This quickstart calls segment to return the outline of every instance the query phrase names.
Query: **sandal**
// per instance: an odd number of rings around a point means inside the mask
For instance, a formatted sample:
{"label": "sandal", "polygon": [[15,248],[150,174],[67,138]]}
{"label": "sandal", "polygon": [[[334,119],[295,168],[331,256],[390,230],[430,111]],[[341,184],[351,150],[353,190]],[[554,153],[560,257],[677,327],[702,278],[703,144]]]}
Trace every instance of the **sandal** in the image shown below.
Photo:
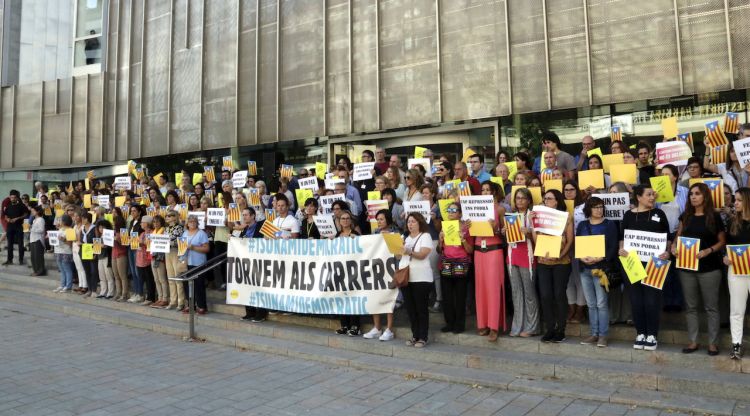
{"label": "sandal", "polygon": [[416,348],[423,348],[426,346],[427,342],[422,340],[418,340],[412,345]]}
{"label": "sandal", "polygon": [[489,335],[490,331],[489,328],[483,328],[478,330],[478,335],[482,336],[486,336]]}
{"label": "sandal", "polygon": [[414,345],[418,342],[417,339],[413,338],[411,339],[406,341],[405,344],[405,345],[410,346],[416,346]]}

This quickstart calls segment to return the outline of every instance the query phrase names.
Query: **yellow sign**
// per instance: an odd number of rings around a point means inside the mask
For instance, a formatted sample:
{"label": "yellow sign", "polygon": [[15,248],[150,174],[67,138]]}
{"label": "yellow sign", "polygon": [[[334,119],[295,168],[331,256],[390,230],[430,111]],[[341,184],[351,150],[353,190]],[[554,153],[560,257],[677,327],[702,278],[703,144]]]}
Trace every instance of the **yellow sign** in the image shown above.
{"label": "yellow sign", "polygon": [[609,174],[611,166],[620,164],[624,164],[623,154],[611,154],[603,155],[602,159],[604,172]]}
{"label": "yellow sign", "polygon": [[588,257],[601,258],[605,257],[605,235],[592,235],[588,236],[575,236],[575,258],[581,258]]}
{"label": "yellow sign", "polygon": [[153,180],[158,184],[159,184],[159,179],[163,177],[163,173],[159,173],[153,176]]}
{"label": "yellow sign", "polygon": [[66,229],[65,230],[65,240],[70,242],[74,242],[77,240],[77,236],[74,228],[68,228]]}
{"label": "yellow sign", "polygon": [[470,157],[476,154],[476,152],[470,148],[467,148],[464,153],[461,160],[462,162],[466,163]]}
{"label": "yellow sign", "polygon": [[438,202],[439,208],[443,221],[448,220],[449,216],[447,210],[448,206],[455,202],[453,199],[439,199]]}
{"label": "yellow sign", "polygon": [[674,192],[671,182],[668,176],[657,176],[649,178],[651,185],[653,189],[657,195],[656,202],[663,203],[667,203],[672,201],[675,199]]}
{"label": "yellow sign", "polygon": [[492,237],[494,234],[492,227],[488,221],[471,221],[469,229],[469,233],[471,236],[482,237]]}
{"label": "yellow sign", "polygon": [[599,156],[601,159],[603,156],[603,154],[601,148],[597,147],[597,148],[589,150],[587,153],[587,156],[590,157],[595,154]]}
{"label": "yellow sign", "polygon": [[596,189],[603,189],[605,185],[604,182],[603,169],[596,169],[594,170],[587,170],[578,172],[579,185],[580,189],[584,190],[590,187],[594,187]]}
{"label": "yellow sign", "polygon": [[555,189],[561,192],[563,192],[563,184],[561,179],[548,179],[544,181],[544,188],[545,192],[551,190]]}
{"label": "yellow sign", "polygon": [[124,196],[116,196],[115,199],[114,203],[115,207],[121,207],[125,205],[126,197]]}
{"label": "yellow sign", "polygon": [[562,237],[543,234],[538,234],[535,247],[534,256],[540,257],[559,258],[561,249],[562,241]]}
{"label": "yellow sign", "polygon": [[503,179],[500,177],[491,176],[490,181],[496,183],[498,186],[500,190],[503,197],[505,196],[504,186]]}
{"label": "yellow sign", "polygon": [[81,255],[82,260],[93,260],[93,244],[86,243],[81,245]]}
{"label": "yellow sign", "polygon": [[404,245],[400,234],[394,233],[386,233],[382,234],[381,233],[390,253],[396,255],[401,255],[403,252]]}
{"label": "yellow sign", "polygon": [[315,167],[316,175],[319,179],[324,180],[328,169],[328,165],[326,163],[320,162],[316,162]]}
{"label": "yellow sign", "polygon": [[429,149],[417,146],[415,146],[414,153],[414,157],[418,159],[424,157],[424,152]]}
{"label": "yellow sign", "polygon": [[201,173],[194,173],[193,176],[192,180],[192,184],[195,185],[203,182],[203,174]]}
{"label": "yellow sign", "polygon": [[449,220],[447,221],[442,221],[442,229],[444,233],[444,241],[445,245],[450,246],[461,246],[460,226],[460,222],[457,220]]}
{"label": "yellow sign", "polygon": [[575,206],[575,200],[570,200],[566,199],[564,201],[566,205],[567,210],[570,215],[574,214]]}
{"label": "yellow sign", "polygon": [[298,206],[300,206],[304,207],[305,203],[309,198],[313,198],[313,191],[310,189],[296,189],[295,192]]}
{"label": "yellow sign", "polygon": [[636,184],[638,175],[637,168],[635,164],[623,164],[611,166],[611,179],[612,183],[617,182],[623,182],[627,184]]}
{"label": "yellow sign", "polygon": [[84,194],[83,197],[84,208],[91,208],[92,206],[92,198],[91,194]]}
{"label": "yellow sign", "polygon": [[646,273],[642,263],[641,262],[638,254],[636,250],[631,250],[626,257],[619,257],[619,258],[624,270],[628,276],[629,280],[633,284],[642,280],[646,277]]}
{"label": "yellow sign", "polygon": [[368,191],[367,194],[367,199],[370,200],[380,200],[381,198],[381,192],[379,191]]}
{"label": "yellow sign", "polygon": [[679,133],[677,123],[677,117],[670,117],[661,120],[661,122],[663,133],[663,137],[669,139],[677,137]]}
{"label": "yellow sign", "polygon": [[174,174],[175,178],[175,183],[177,188],[180,188],[182,184],[182,180],[183,174],[182,172],[177,172]]}
{"label": "yellow sign", "polygon": [[85,186],[85,190],[90,190],[90,180],[88,177],[84,179]]}
{"label": "yellow sign", "polygon": [[504,164],[508,167],[509,173],[509,179],[512,180],[514,179],[517,173],[518,169],[517,162],[513,161],[509,162],[504,162]]}
{"label": "yellow sign", "polygon": [[530,187],[528,188],[532,196],[532,201],[533,205],[538,205],[542,203],[542,188],[540,187]]}

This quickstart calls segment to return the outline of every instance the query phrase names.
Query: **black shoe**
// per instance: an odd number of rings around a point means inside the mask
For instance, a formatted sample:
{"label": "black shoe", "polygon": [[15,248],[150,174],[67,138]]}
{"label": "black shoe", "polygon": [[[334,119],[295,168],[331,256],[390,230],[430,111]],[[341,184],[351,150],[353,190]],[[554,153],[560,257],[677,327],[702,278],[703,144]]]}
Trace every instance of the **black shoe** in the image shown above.
{"label": "black shoe", "polygon": [[347,327],[343,327],[342,325],[342,327],[336,330],[335,333],[339,335],[343,335],[347,334],[347,333],[349,329]]}
{"label": "black shoe", "polygon": [[353,326],[347,331],[347,335],[350,337],[353,337],[361,335],[361,332],[358,326]]}
{"label": "black shoe", "polygon": [[459,328],[454,328],[452,332],[454,334],[460,334],[464,332],[465,330],[465,328],[461,327],[457,327]]}
{"label": "black shoe", "polygon": [[441,328],[441,332],[443,333],[452,332],[454,329],[452,327],[448,326],[445,326]]}
{"label": "black shoe", "polygon": [[740,360],[742,357],[742,353],[741,344],[737,343],[739,344],[733,344],[731,353],[730,354],[730,358],[736,360]]}
{"label": "black shoe", "polygon": [[555,337],[555,333],[551,331],[548,331],[541,339],[541,341],[545,343],[549,343],[552,342],[554,337]]}
{"label": "black shoe", "polygon": [[690,354],[698,350],[699,349],[697,345],[693,348],[686,347],[682,349],[682,353],[685,354]]}
{"label": "black shoe", "polygon": [[241,320],[246,321],[252,321],[254,318],[248,315],[244,315],[246,316],[241,317]]}
{"label": "black shoe", "polygon": [[561,343],[566,340],[565,333],[561,331],[562,332],[557,332],[552,339],[552,342],[557,343]]}
{"label": "black shoe", "polygon": [[254,317],[250,320],[254,323],[258,323],[263,322],[267,319],[264,317]]}
{"label": "black shoe", "polygon": [[718,348],[714,349],[716,350],[708,350],[707,353],[710,356],[718,356],[720,352]]}
{"label": "black shoe", "polygon": [[1,264],[4,266],[11,265],[12,263],[12,261],[7,261]]}

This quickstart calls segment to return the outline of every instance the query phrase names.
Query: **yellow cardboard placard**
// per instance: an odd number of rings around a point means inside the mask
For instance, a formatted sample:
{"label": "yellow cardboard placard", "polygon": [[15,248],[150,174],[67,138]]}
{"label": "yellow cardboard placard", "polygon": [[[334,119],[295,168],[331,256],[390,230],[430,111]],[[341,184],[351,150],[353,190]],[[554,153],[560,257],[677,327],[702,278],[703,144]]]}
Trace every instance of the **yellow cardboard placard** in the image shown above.
{"label": "yellow cardboard placard", "polygon": [[442,229],[444,233],[444,241],[445,245],[450,246],[461,246],[460,226],[460,222],[457,220],[448,220],[446,221],[442,221]]}
{"label": "yellow cardboard placard", "polygon": [[610,174],[612,183],[617,182],[623,182],[627,184],[636,184],[637,182],[638,173],[637,168],[635,164],[623,164],[619,165],[615,165],[611,166],[611,172]]}
{"label": "yellow cardboard placard", "polygon": [[77,236],[74,228],[68,228],[66,229],[65,230],[65,240],[68,241],[73,242],[77,240]]}
{"label": "yellow cardboard placard", "polygon": [[192,184],[195,185],[203,182],[203,174],[201,173],[194,173],[192,179]]}
{"label": "yellow cardboard placard", "polygon": [[513,161],[509,161],[511,162],[504,162],[504,164],[508,167],[509,173],[509,179],[513,181],[518,171],[518,167],[517,162]]}
{"label": "yellow cardboard placard", "polygon": [[670,117],[661,120],[661,124],[663,132],[663,137],[669,139],[677,137],[679,133],[677,123],[677,117]]}
{"label": "yellow cardboard placard", "polygon": [[587,236],[575,236],[575,258],[581,258],[588,257],[601,258],[605,257],[605,235],[591,235]]}
{"label": "yellow cardboard placard", "polygon": [[608,154],[602,156],[603,167],[605,173],[609,173],[611,166],[620,164],[624,164],[623,154]]}
{"label": "yellow cardboard placard", "polygon": [[328,169],[328,165],[326,163],[320,162],[316,162],[315,167],[316,175],[319,179],[324,180],[325,180],[325,173],[326,175]]}
{"label": "yellow cardboard placard", "polygon": [[153,180],[156,181],[157,185],[159,183],[158,181],[162,176],[163,178],[163,172],[162,174],[161,172],[153,176]]}
{"label": "yellow cardboard placard", "polygon": [[403,252],[404,244],[401,235],[397,233],[384,233],[386,234],[381,234],[387,246],[390,253],[396,255],[401,255]]}
{"label": "yellow cardboard placard", "polygon": [[447,209],[450,204],[454,202],[454,200],[452,199],[439,199],[438,202],[439,208],[441,215],[442,220],[446,221],[449,217],[448,214]]}
{"label": "yellow cardboard placard", "polygon": [[84,208],[91,208],[92,206],[92,198],[91,194],[84,194],[83,197]]}
{"label": "yellow cardboard placard", "polygon": [[371,220],[369,221],[370,225],[371,233],[375,233],[378,227],[378,223],[377,220]]}
{"label": "yellow cardboard placard", "polygon": [[563,192],[563,181],[560,179],[546,179],[543,184],[545,192],[550,190],[555,189],[561,192]]}
{"label": "yellow cardboard placard", "polygon": [[65,211],[62,209],[55,209],[55,217],[59,218],[60,217],[65,214]]}
{"label": "yellow cardboard placard", "polygon": [[532,201],[533,205],[538,205],[542,203],[542,188],[540,187],[530,187],[528,188],[532,196]]}
{"label": "yellow cardboard placard", "polygon": [[604,182],[603,169],[596,169],[594,170],[587,170],[578,172],[579,187],[583,190],[587,189],[592,186],[597,189],[603,189],[605,185]]}
{"label": "yellow cardboard placard", "polygon": [[88,177],[84,179],[85,186],[85,190],[90,190],[90,180]]}
{"label": "yellow cardboard placard", "polygon": [[626,273],[631,283],[633,284],[642,280],[646,277],[646,273],[642,263],[641,262],[637,251],[633,250],[629,252],[627,257],[620,256],[619,258],[624,270]]}
{"label": "yellow cardboard placard", "polygon": [[93,244],[87,243],[81,245],[81,256],[82,260],[93,260]]}
{"label": "yellow cardboard placard", "polygon": [[461,161],[465,163],[466,163],[471,156],[475,154],[476,154],[476,152],[470,148],[467,148],[464,152]]}
{"label": "yellow cardboard placard", "polygon": [[488,221],[471,221],[469,231],[470,236],[483,237],[492,237],[494,234],[492,227]]}
{"label": "yellow cardboard placard", "polygon": [[505,194],[504,187],[506,185],[503,183],[503,179],[500,177],[491,176],[490,181],[495,183],[498,185],[502,195],[504,198]]}
{"label": "yellow cardboard placard", "polygon": [[656,176],[649,178],[651,185],[653,189],[657,195],[656,202],[663,203],[667,203],[672,201],[675,199],[674,192],[672,188],[671,182],[668,176]]}
{"label": "yellow cardboard placard", "polygon": [[424,152],[429,149],[418,146],[415,146],[414,153],[414,157],[418,159],[424,157]]}
{"label": "yellow cardboard placard", "polygon": [[313,191],[310,189],[295,189],[295,195],[297,199],[297,202],[299,206],[304,206],[304,205],[308,198],[313,198]]}
{"label": "yellow cardboard placard", "polygon": [[511,198],[511,206],[513,206],[514,200],[516,193],[517,190],[522,188],[526,188],[526,186],[522,185],[513,185],[511,188],[511,194],[510,192]]}
{"label": "yellow cardboard placard", "polygon": [[368,191],[367,194],[367,200],[381,200],[381,192],[376,190],[377,191]]}
{"label": "yellow cardboard placard", "polygon": [[597,148],[587,151],[587,156],[590,157],[595,154],[599,156],[601,159],[603,156],[603,154],[601,148],[597,147]]}
{"label": "yellow cardboard placard", "polygon": [[177,172],[174,174],[175,180],[175,184],[177,188],[180,188],[181,184],[182,186],[182,181],[183,173],[181,172]]}
{"label": "yellow cardboard placard", "polygon": [[575,206],[575,200],[567,200],[567,199],[563,201],[565,202],[568,213],[572,215],[574,214]]}
{"label": "yellow cardboard placard", "polygon": [[126,199],[126,197],[124,196],[117,196],[115,197],[114,206],[116,207],[120,207],[124,206]]}
{"label": "yellow cardboard placard", "polygon": [[561,249],[562,241],[562,237],[543,234],[538,234],[535,247],[534,256],[540,257],[559,258]]}
{"label": "yellow cardboard placard", "polygon": [[111,225],[112,224],[115,222],[113,221],[114,217],[113,214],[109,213],[105,213],[107,214],[104,214],[104,219],[108,221]]}

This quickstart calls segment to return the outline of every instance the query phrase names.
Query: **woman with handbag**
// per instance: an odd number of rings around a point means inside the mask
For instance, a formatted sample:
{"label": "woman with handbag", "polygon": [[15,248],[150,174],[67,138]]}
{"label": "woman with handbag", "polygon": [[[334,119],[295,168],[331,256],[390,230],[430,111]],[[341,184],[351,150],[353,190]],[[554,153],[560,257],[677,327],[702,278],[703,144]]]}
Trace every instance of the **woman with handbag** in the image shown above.
{"label": "woman with handbag", "polygon": [[399,274],[408,273],[408,284],[402,288],[404,300],[411,326],[412,338],[405,344],[417,348],[424,348],[428,341],[429,315],[428,306],[429,296],[432,289],[433,281],[432,268],[429,261],[429,256],[432,249],[432,242],[428,232],[428,226],[424,217],[420,213],[412,212],[406,217],[407,233],[402,254],[398,256],[399,262]]}
{"label": "woman with handbag", "polygon": [[[440,332],[452,332],[456,334],[462,333],[465,329],[466,301],[469,273],[472,263],[473,243],[468,231],[468,227],[464,222],[459,222],[458,233],[460,245],[446,244],[445,228],[439,235],[439,247],[442,253],[440,260],[440,282],[442,286],[443,304],[443,313],[446,324]],[[461,215],[461,208],[459,203],[451,202],[446,209],[450,221],[460,221]]]}
{"label": "woman with handbag", "polygon": [[582,287],[588,307],[590,330],[590,336],[582,341],[583,345],[595,345],[602,348],[609,346],[607,340],[609,324],[608,294],[598,278],[594,276],[593,271],[597,269],[604,271],[609,278],[617,255],[618,247],[618,230],[615,224],[604,217],[606,208],[603,201],[597,197],[591,197],[584,205],[583,212],[587,219],[578,224],[576,236],[604,235],[605,241],[605,257],[594,257],[588,256],[580,259],[580,278]]}

